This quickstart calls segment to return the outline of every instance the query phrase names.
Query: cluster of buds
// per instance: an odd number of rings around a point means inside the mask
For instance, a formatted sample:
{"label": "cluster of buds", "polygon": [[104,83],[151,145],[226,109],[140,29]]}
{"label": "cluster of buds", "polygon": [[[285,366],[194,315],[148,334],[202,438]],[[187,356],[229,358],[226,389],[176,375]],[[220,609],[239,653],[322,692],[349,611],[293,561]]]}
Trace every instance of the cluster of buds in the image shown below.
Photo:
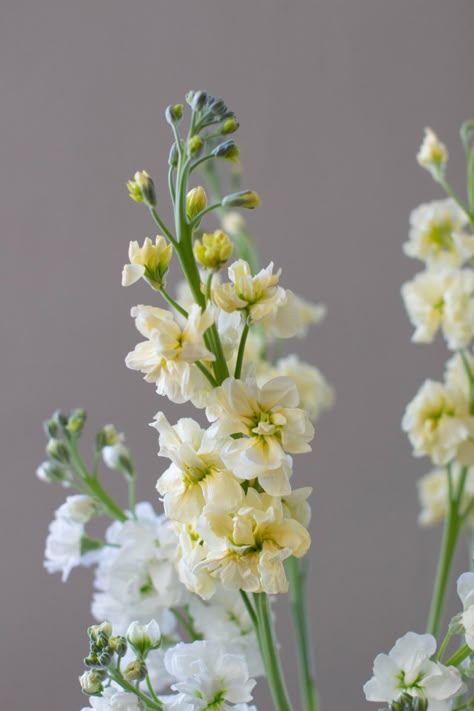
{"label": "cluster of buds", "polygon": [[228,262],[233,250],[233,244],[228,235],[222,230],[218,229],[213,233],[203,233],[201,239],[195,240],[193,249],[196,259],[200,265],[206,269],[213,270],[222,268]]}
{"label": "cluster of buds", "polygon": [[421,698],[414,698],[407,694],[403,694],[397,701],[393,702],[390,707],[390,711],[427,711],[428,707],[428,700]]}
{"label": "cluster of buds", "polygon": [[51,418],[44,423],[44,429],[49,438],[46,448],[46,452],[49,458],[39,466],[36,472],[39,479],[47,483],[60,483],[67,486],[71,483],[72,477],[70,472],[71,456],[69,442],[80,437],[86,420],[86,412],[81,408],[76,408],[67,415],[61,411],[56,411]]}
{"label": "cluster of buds", "polygon": [[89,655],[84,659],[84,663],[88,670],[83,673],[80,678],[80,683],[82,691],[88,695],[100,695],[103,690],[103,682],[108,678],[109,674],[108,670],[113,662],[115,657],[121,658],[126,654],[128,646],[125,637],[121,636],[112,636],[112,625],[108,622],[104,622],[99,625],[94,625],[88,628],[88,632],[90,647]]}

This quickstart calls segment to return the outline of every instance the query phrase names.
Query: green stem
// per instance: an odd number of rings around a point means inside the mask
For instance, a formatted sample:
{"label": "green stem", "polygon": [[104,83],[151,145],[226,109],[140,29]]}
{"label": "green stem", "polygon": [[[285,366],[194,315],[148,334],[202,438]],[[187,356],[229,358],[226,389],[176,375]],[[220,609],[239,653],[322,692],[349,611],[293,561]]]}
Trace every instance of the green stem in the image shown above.
{"label": "green stem", "polygon": [[147,674],[146,679],[146,681],[147,687],[151,696],[154,701],[161,705],[161,703],[154,689],[153,688],[149,674]]}
{"label": "green stem", "polygon": [[163,297],[168,303],[173,308],[182,316],[185,318],[188,318],[188,312],[176,302],[166,290],[163,286],[160,290],[160,292]]}
{"label": "green stem", "polygon": [[234,375],[234,379],[240,379],[242,370],[246,342],[250,327],[247,321],[246,321],[243,328],[240,341],[236,363]]}
{"label": "green stem", "polygon": [[240,590],[240,594],[245,606],[250,618],[255,628],[257,627],[258,623],[256,613],[254,608],[247,595],[245,591]]}
{"label": "green stem", "polygon": [[163,711],[163,706],[159,700],[157,701],[151,699],[132,684],[128,682],[118,670],[119,669],[113,669],[109,667],[109,676],[125,690],[135,695],[145,704],[145,708],[155,711]]}
{"label": "green stem", "polygon": [[203,217],[210,212],[217,209],[221,206],[221,202],[217,202],[208,206],[195,215],[191,222],[191,226],[193,227],[200,222]]}
{"label": "green stem", "polygon": [[445,664],[447,666],[457,666],[469,656],[473,653],[469,646],[465,643],[461,648],[448,659]]}
{"label": "green stem", "polygon": [[448,628],[448,631],[441,645],[437,654],[436,658],[438,661],[442,661],[442,659],[449,643],[453,635],[453,634]]}
{"label": "green stem", "polygon": [[312,651],[310,641],[305,589],[306,573],[302,566],[302,562],[292,556],[286,560],[286,569],[289,580],[289,587],[290,601],[300,661],[299,668],[303,703],[305,711],[318,711],[319,705],[319,697],[316,687],[313,672]]}
{"label": "green stem", "polygon": [[459,502],[462,495],[462,489],[464,484],[462,475],[457,495],[452,493],[452,479],[451,466],[448,466],[447,472],[450,495],[440,551],[434,587],[427,624],[427,632],[436,637],[438,635],[443,609],[449,576],[460,531],[461,525],[459,514]]}
{"label": "green stem", "polygon": [[274,633],[267,593],[255,593],[254,598],[257,612],[258,624],[258,631],[260,635],[260,640],[263,652],[263,659],[268,682],[276,711],[292,711],[292,708],[287,691]]}
{"label": "green stem", "polygon": [[203,638],[201,634],[196,631],[192,619],[188,616],[190,615],[186,616],[182,613],[176,608],[170,608],[170,610],[175,617],[190,637],[192,641],[200,640]]}
{"label": "green stem", "polygon": [[218,387],[218,384],[211,372],[199,361],[195,361],[194,363],[203,374],[211,385],[214,387]]}
{"label": "green stem", "polygon": [[177,241],[173,236],[170,231],[161,219],[155,207],[149,207],[150,212],[153,218],[156,223],[160,228],[162,230],[163,234],[167,236],[169,240],[175,248],[177,245]]}
{"label": "green stem", "polygon": [[451,198],[461,209],[465,213],[471,222],[472,216],[469,211],[451,187],[446,180],[443,175],[438,176],[438,181],[445,191]]}

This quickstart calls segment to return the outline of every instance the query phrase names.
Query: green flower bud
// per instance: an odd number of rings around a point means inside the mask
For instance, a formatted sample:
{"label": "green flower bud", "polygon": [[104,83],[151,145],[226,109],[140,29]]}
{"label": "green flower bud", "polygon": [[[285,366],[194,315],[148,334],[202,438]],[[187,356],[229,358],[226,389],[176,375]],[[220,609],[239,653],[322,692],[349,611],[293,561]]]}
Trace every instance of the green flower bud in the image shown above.
{"label": "green flower bud", "polygon": [[111,622],[105,621],[98,625],[93,625],[88,628],[87,632],[90,640],[94,642],[98,642],[99,636],[108,643],[109,638],[112,633],[112,627]]}
{"label": "green flower bud", "polygon": [[241,207],[249,209],[253,209],[261,204],[260,198],[256,192],[248,190],[242,191],[225,196],[222,201],[222,206],[227,208],[232,207]]}
{"label": "green flower bud", "polygon": [[145,679],[148,673],[146,665],[143,661],[137,659],[129,663],[123,671],[123,675],[126,680],[130,682],[137,681],[141,681]]}
{"label": "green flower bud", "polygon": [[149,651],[153,649],[157,649],[161,643],[161,632],[158,623],[154,619],[145,625],[136,621],[131,623],[127,630],[127,639],[139,657],[144,658]]}
{"label": "green flower bud", "polygon": [[221,116],[222,118],[228,112],[228,108],[225,103],[222,99],[213,99],[209,105],[209,111],[213,113],[217,117]]}
{"label": "green flower bud", "polygon": [[85,410],[81,408],[77,408],[71,412],[66,426],[66,430],[72,434],[80,434],[83,428],[86,421],[87,416]]}
{"label": "green flower bud", "polygon": [[166,121],[171,125],[175,125],[181,120],[183,113],[183,104],[177,104],[168,106],[165,112]]}
{"label": "green flower bud", "polygon": [[201,152],[203,145],[203,140],[199,135],[195,134],[196,135],[191,136],[188,142],[188,150],[191,155],[196,156]]}
{"label": "green flower bud", "polygon": [[45,432],[49,437],[53,438],[57,437],[57,436],[59,429],[58,424],[54,418],[45,421],[43,425]]}
{"label": "green flower bud", "polygon": [[70,477],[66,471],[59,466],[53,463],[54,462],[45,461],[36,469],[36,476],[42,481],[46,483],[65,483],[70,481]]}
{"label": "green flower bud", "polygon": [[135,202],[145,202],[149,207],[156,207],[156,195],[154,183],[152,179],[146,171],[135,172],[134,181],[129,181],[127,184],[130,196]]}
{"label": "green flower bud", "polygon": [[85,666],[90,667],[95,667],[99,666],[99,662],[98,659],[97,654],[93,653],[91,653],[86,657],[83,659]]}
{"label": "green flower bud", "polygon": [[191,219],[207,207],[207,196],[205,191],[202,186],[198,186],[188,192],[186,199],[186,209],[188,218]]}
{"label": "green flower bud", "polygon": [[70,461],[69,451],[67,447],[63,441],[56,439],[50,439],[47,445],[46,450],[49,455],[54,459],[61,463],[66,464]]}
{"label": "green flower bud", "polygon": [[119,433],[116,429],[114,425],[106,425],[97,432],[96,437],[96,450],[101,451],[104,447],[113,446],[119,444],[123,441],[123,435]]}
{"label": "green flower bud", "polygon": [[208,100],[208,96],[206,92],[202,91],[198,91],[194,92],[191,91],[187,93],[186,99],[194,111],[201,111],[204,107]]}
{"label": "green flower bud", "polygon": [[116,656],[122,657],[126,654],[128,646],[126,638],[122,636],[113,636],[115,637],[110,637],[109,642],[109,646],[112,651],[118,655]]}
{"label": "green flower bud", "polygon": [[171,147],[169,156],[168,160],[168,164],[173,167],[176,167],[178,164],[178,152],[175,142]]}
{"label": "green flower bud", "polygon": [[235,116],[231,116],[225,120],[221,130],[221,134],[226,135],[231,134],[237,131],[239,127],[239,123]]}
{"label": "green flower bud", "polygon": [[107,673],[102,670],[96,669],[92,669],[92,670],[84,672],[79,679],[82,691],[88,695],[100,695],[103,690],[103,682],[107,675]]}
{"label": "green flower bud", "polygon": [[223,143],[217,146],[211,153],[216,157],[221,157],[232,162],[239,162],[240,150],[239,146],[232,140]]}
{"label": "green flower bud", "polygon": [[108,667],[112,660],[113,656],[113,652],[109,649],[106,649],[102,651],[98,657],[98,661],[101,667]]}

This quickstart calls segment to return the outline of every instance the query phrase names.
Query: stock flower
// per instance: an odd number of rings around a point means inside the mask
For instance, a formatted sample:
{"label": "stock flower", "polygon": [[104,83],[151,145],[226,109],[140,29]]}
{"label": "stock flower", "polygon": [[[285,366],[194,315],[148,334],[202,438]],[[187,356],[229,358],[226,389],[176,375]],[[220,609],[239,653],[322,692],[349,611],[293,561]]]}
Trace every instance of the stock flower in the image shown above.
{"label": "stock flower", "polygon": [[442,384],[428,379],[420,389],[415,397],[408,405],[402,420],[402,429],[407,433],[413,448],[414,457],[428,455],[436,465],[445,465],[459,454],[461,447],[469,444],[471,439],[474,435],[474,418],[468,415],[464,402],[459,399],[454,392]]}
{"label": "stock flower", "polygon": [[438,330],[441,329],[449,349],[454,350],[466,347],[474,336],[474,271],[470,269],[456,269],[444,267],[442,268],[430,268],[416,275],[412,281],[405,283],[402,287],[402,295],[410,320],[415,327],[415,331],[412,338],[413,342],[426,343],[432,342]]}
{"label": "stock flower", "polygon": [[96,499],[87,495],[73,495],[68,497],[62,505],[56,510],[56,517],[58,517],[74,523],[85,524],[97,513],[98,503]]}
{"label": "stock flower", "polygon": [[90,711],[91,707],[95,711],[140,711],[141,707],[138,699],[135,694],[122,691],[110,686],[102,691],[101,696],[94,696],[90,698],[90,706],[82,709],[82,711]]}
{"label": "stock flower", "polygon": [[[449,502],[448,476],[446,468],[434,470],[421,477],[418,482],[418,495],[421,507],[418,521],[421,526],[433,526],[446,518]],[[461,512],[465,510],[474,497],[474,468],[469,468],[465,482],[460,507]],[[460,479],[462,467],[458,464],[453,464],[451,468],[452,481],[455,492]],[[474,510],[467,517],[466,526],[474,527]]]}
{"label": "stock flower", "polygon": [[122,286],[128,286],[136,282],[143,277],[154,288],[158,290],[164,286],[164,277],[168,268],[172,255],[173,248],[171,244],[167,244],[163,236],[157,234],[154,245],[147,236],[142,247],[140,247],[138,241],[131,241],[129,247],[129,257],[130,263],[124,266],[122,273]]}
{"label": "stock flower", "polygon": [[234,590],[227,590],[219,586],[210,601],[205,602],[195,595],[190,598],[189,612],[193,620],[194,628],[206,639],[212,642],[221,642],[226,644],[227,649],[243,655],[247,662],[248,668],[252,670],[253,676],[261,676],[264,672],[254,627],[247,610],[238,591]]}
{"label": "stock flower", "polygon": [[62,572],[62,581],[66,582],[70,572],[75,566],[88,566],[94,564],[98,558],[98,551],[90,551],[86,553],[82,553],[82,542],[84,534],[84,524],[61,516],[57,516],[51,523],[49,527],[49,533],[46,540],[45,555],[44,565],[49,573]]}
{"label": "stock flower", "polygon": [[[184,572],[184,582],[192,590],[207,600],[215,593],[215,583],[220,582],[225,588],[250,592],[265,592],[272,594],[287,591],[288,587],[283,561],[291,555],[302,557],[310,546],[310,537],[307,529],[294,519],[286,516],[282,500],[265,493],[260,494],[255,489],[249,488],[240,508],[233,513],[219,513],[203,511],[193,528],[182,525],[179,535],[181,558],[180,574]],[[187,554],[195,543],[200,551],[192,557]],[[186,544],[186,538],[191,539],[192,545]]]}
{"label": "stock flower", "polygon": [[238,260],[228,267],[230,282],[214,285],[212,292],[213,298],[219,307],[228,312],[245,311],[248,315],[249,322],[253,323],[267,319],[282,305],[287,301],[286,292],[278,283],[281,270],[273,274],[273,262],[266,269],[262,269],[257,275],[252,276],[249,264],[243,260]]}
{"label": "stock flower", "polygon": [[294,382],[297,388],[299,396],[299,407],[305,411],[310,420],[315,421],[323,411],[331,408],[334,402],[334,392],[320,371],[315,367],[300,360],[297,355],[292,354],[278,360],[275,366],[256,378],[260,386],[273,377],[283,376],[290,377]]}
{"label": "stock flower", "polygon": [[268,329],[271,335],[278,338],[290,338],[297,337],[302,338],[306,336],[310,325],[314,325],[319,323],[324,320],[326,313],[326,307],[322,304],[314,304],[305,300],[288,289],[285,292],[286,299],[272,314],[268,322]]}
{"label": "stock flower", "polygon": [[159,455],[171,460],[172,464],[158,479],[157,490],[163,497],[165,512],[169,518],[183,522],[190,522],[199,516],[205,505],[207,509],[222,512],[231,511],[238,507],[243,497],[243,491],[240,483],[224,465],[219,455],[219,443],[190,418],[181,418],[175,426],[171,426],[163,413],[158,413],[153,424],[160,434],[160,446]]}
{"label": "stock flower", "polygon": [[248,667],[243,656],[235,653],[229,653],[225,645],[217,642],[197,641],[190,644],[181,643],[168,650],[165,656],[165,668],[177,680],[170,687],[178,693],[173,697],[162,697],[166,709],[180,709],[184,711],[203,711],[208,708],[217,711],[226,711],[238,708],[242,711],[249,709],[246,702],[251,701],[255,681],[249,677]]}
{"label": "stock flower", "polygon": [[206,390],[205,378],[193,363],[200,360],[213,361],[215,356],[205,346],[203,336],[214,320],[214,314],[211,308],[203,312],[197,304],[193,304],[189,311],[188,317],[182,329],[169,311],[159,308],[141,305],[133,308],[131,312],[138,330],[147,340],[138,344],[126,358],[126,365],[131,369],[140,371],[145,374],[145,380],[156,384],[157,393],[168,397],[172,402],[181,403],[200,395],[201,390]]}
{"label": "stock flower", "polygon": [[436,652],[436,639],[430,634],[420,635],[410,631],[396,642],[389,654],[379,654],[375,659],[373,669],[374,675],[364,686],[365,697],[369,701],[390,703],[400,698],[404,693],[413,698],[419,698],[428,700],[428,711],[448,711],[451,707],[451,701],[465,689],[459,671],[453,667],[447,667],[430,659]]}
{"label": "stock flower", "polygon": [[463,605],[463,610],[460,621],[464,629],[465,634],[466,644],[474,651],[474,572],[466,572],[459,577],[457,583],[457,591]]}
{"label": "stock flower", "polygon": [[144,502],[138,504],[135,509],[136,519],[130,519],[124,522],[115,522],[107,529],[106,536],[108,546],[102,550],[100,560],[96,570],[95,585],[96,590],[92,605],[92,613],[97,620],[107,619],[113,624],[115,633],[124,634],[129,624],[136,620],[145,624],[155,617],[164,634],[168,634],[174,627],[174,619],[168,608],[182,604],[187,600],[186,589],[179,582],[173,561],[175,555],[176,537],[164,516],[156,514],[150,504]]}
{"label": "stock flower", "polygon": [[425,130],[425,136],[417,155],[417,160],[420,166],[430,171],[435,179],[442,173],[448,159],[448,152],[446,146],[440,141],[438,137],[432,129],[427,127]]}
{"label": "stock flower", "polygon": [[[409,241],[403,245],[404,253],[411,257],[417,258],[431,265],[437,264],[457,267],[461,266],[466,259],[465,250],[459,249],[458,242],[463,236],[467,236],[464,231],[469,222],[465,213],[452,199],[448,198],[420,205],[410,214],[410,224]],[[458,232],[458,238],[453,237]]]}
{"label": "stock flower", "polygon": [[[300,398],[295,384],[289,377],[278,377],[270,380],[260,388],[255,384],[229,378],[210,395],[206,415],[213,424],[209,431],[210,436],[227,437],[226,443],[222,445],[221,456],[224,462],[235,475],[242,479],[250,480],[257,477],[263,489],[274,496],[288,494],[290,490],[291,459],[288,455],[311,451],[309,444],[314,435],[314,429],[304,411],[297,407]],[[240,438],[230,438],[236,434],[241,434]]]}

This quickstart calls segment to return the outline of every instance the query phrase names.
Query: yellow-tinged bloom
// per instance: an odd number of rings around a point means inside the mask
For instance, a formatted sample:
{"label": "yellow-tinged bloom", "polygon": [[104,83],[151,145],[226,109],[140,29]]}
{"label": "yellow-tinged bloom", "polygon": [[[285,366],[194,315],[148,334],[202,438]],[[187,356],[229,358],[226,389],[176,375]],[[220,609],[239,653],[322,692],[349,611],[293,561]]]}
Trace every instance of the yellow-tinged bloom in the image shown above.
{"label": "yellow-tinged bloom", "polygon": [[167,244],[165,238],[157,234],[154,245],[148,236],[140,248],[138,241],[131,241],[129,247],[129,257],[130,263],[124,266],[122,273],[122,286],[128,286],[134,283],[143,277],[154,289],[159,290],[164,286],[164,278],[168,268],[172,255],[173,249],[171,244]]}
{"label": "yellow-tinged bloom", "polygon": [[227,234],[222,230],[218,229],[213,233],[203,233],[202,240],[195,240],[193,251],[196,258],[200,265],[208,269],[217,269],[222,267],[227,262],[231,255],[233,250],[233,245]]}
{"label": "yellow-tinged bloom", "polygon": [[435,179],[442,173],[447,162],[448,158],[448,152],[446,147],[439,139],[432,129],[427,127],[425,130],[425,136],[417,155],[417,160],[420,166],[430,171]]}
{"label": "yellow-tinged bloom", "polygon": [[186,209],[187,215],[190,220],[207,207],[208,202],[206,192],[202,186],[198,186],[188,192],[186,198]]}
{"label": "yellow-tinged bloom", "polygon": [[144,202],[150,206],[156,206],[156,196],[154,183],[152,179],[146,171],[139,171],[135,173],[133,181],[128,181],[127,185],[129,192],[130,198],[136,202]]}

